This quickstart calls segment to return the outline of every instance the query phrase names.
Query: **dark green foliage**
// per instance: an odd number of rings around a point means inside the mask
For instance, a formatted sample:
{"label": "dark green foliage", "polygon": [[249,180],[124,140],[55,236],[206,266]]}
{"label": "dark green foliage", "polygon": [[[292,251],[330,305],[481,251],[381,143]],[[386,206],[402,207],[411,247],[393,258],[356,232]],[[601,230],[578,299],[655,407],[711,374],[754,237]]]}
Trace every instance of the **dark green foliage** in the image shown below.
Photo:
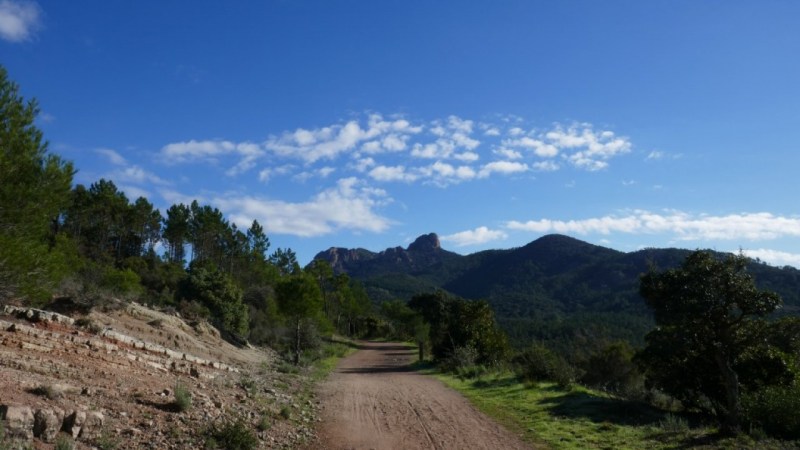
{"label": "dark green foliage", "polygon": [[179,381],[175,383],[174,392],[174,399],[173,404],[175,408],[178,412],[183,412],[189,409],[192,405],[192,397],[191,393],[187,387]]}
{"label": "dark green foliage", "polygon": [[[534,340],[541,341],[560,352],[580,351],[594,342],[624,340],[637,347],[643,345],[643,337],[654,325],[651,312],[639,294],[639,277],[652,264],[665,269],[677,267],[692,252],[678,249],[645,249],[629,254],[589,244],[566,236],[547,235],[521,248],[505,250],[489,250],[465,256],[458,255],[439,248],[412,245],[405,250],[396,247],[377,254],[361,249],[331,249],[316,256],[336,262],[335,272],[343,272],[362,282],[373,301],[377,303],[394,299],[408,300],[416,295],[440,289],[466,299],[485,299],[493,309],[498,322],[507,333],[512,344],[519,348]],[[755,276],[759,289],[769,288],[783,296],[785,307],[775,314],[797,314],[800,310],[800,270],[789,267],[777,268],[751,261],[747,269]],[[584,360],[587,354],[583,354],[569,359]]]}
{"label": "dark green foliage", "polygon": [[304,319],[318,317],[322,308],[322,296],[319,286],[312,276],[301,273],[280,280],[275,289],[276,297],[279,311],[291,321],[294,329],[294,364],[299,365],[300,355],[303,350],[302,344],[302,324]]}
{"label": "dark green foliage", "polygon": [[[642,277],[640,292],[654,312],[657,328],[646,336],[647,345],[638,358],[646,369],[647,385],[658,388],[679,399],[685,405],[713,413],[720,419],[724,432],[735,433],[741,429],[743,414],[741,403],[741,389],[757,382],[772,384],[780,374],[773,369],[761,370],[747,370],[738,363],[754,359],[748,355],[760,353],[752,351],[763,338],[766,322],[759,319],[775,310],[780,304],[780,298],[774,293],[758,290],[752,278],[746,271],[747,259],[742,256],[729,256],[721,260],[708,252],[695,252],[688,257],[681,267],[660,273],[652,271]],[[769,379],[758,380],[762,375]]]}
{"label": "dark green foliage", "polygon": [[800,439],[800,386],[796,383],[788,386],[771,386],[750,394],[743,395],[743,406],[749,420],[756,426],[773,436],[789,439]]}
{"label": "dark green foliage", "polygon": [[239,336],[246,336],[248,331],[248,307],[243,303],[241,290],[228,275],[218,270],[211,270],[201,267],[193,267],[190,271],[189,276],[182,285],[178,297],[191,301],[195,301],[207,308],[210,312],[212,321],[216,323],[222,330],[234,333]]}
{"label": "dark green foliage", "polygon": [[0,65],[0,249],[0,300],[19,295],[34,299],[44,299],[69,269],[55,244],[58,237],[58,217],[69,201],[69,193],[74,170],[71,163],[63,161],[59,156],[49,153],[41,131],[33,124],[40,110],[35,100],[25,101],[19,93],[19,86],[8,78],[6,70]]}
{"label": "dark green foliage", "polygon": [[209,437],[206,444],[206,448],[232,450],[250,450],[255,449],[258,445],[258,439],[251,429],[248,423],[243,419],[240,418],[235,420],[228,420],[216,425],[212,426],[208,433]]}
{"label": "dark green foliage", "polygon": [[635,351],[626,341],[619,341],[607,345],[592,353],[582,366],[583,371],[581,382],[593,387],[620,394],[632,393],[642,383],[642,376],[633,360]]}
{"label": "dark green foliage", "polygon": [[523,379],[530,382],[551,381],[556,382],[561,388],[568,388],[572,386],[576,379],[575,369],[570,366],[563,358],[556,354],[540,343],[533,343],[514,357],[512,361],[517,368],[518,372]]}
{"label": "dark green foliage", "polygon": [[409,303],[409,307],[418,312],[429,326],[429,339],[434,359],[443,360],[451,355],[458,347],[471,347],[477,351],[476,363],[483,365],[492,365],[506,360],[510,350],[505,336],[499,329],[495,321],[493,312],[487,303],[482,301],[469,301],[450,296],[440,291],[433,294],[425,294],[414,297]]}

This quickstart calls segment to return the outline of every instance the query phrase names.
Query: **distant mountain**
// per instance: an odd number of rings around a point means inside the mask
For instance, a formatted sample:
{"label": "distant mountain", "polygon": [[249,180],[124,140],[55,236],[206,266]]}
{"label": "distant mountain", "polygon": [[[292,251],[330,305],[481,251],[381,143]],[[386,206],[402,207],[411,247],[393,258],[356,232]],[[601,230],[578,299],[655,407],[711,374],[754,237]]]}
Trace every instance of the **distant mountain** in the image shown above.
{"label": "distant mountain", "polygon": [[[432,233],[418,237],[408,248],[396,247],[375,253],[362,249],[331,248],[314,257],[330,262],[335,272],[347,274],[363,283],[374,302],[395,298],[408,299],[418,293],[442,289],[467,299],[485,299],[492,305],[500,322],[514,341],[521,343],[532,338],[571,341],[586,339],[625,339],[637,343],[653,325],[650,312],[638,294],[639,276],[653,264],[661,270],[678,266],[691,251],[680,249],[648,249],[627,253],[595,245],[562,235],[546,235],[522,247],[504,250],[488,250],[464,256],[442,249],[437,235]],[[748,267],[760,287],[774,290],[782,296],[785,304],[783,313],[796,314],[800,311],[800,271],[790,267],[779,268],[755,262]]]}

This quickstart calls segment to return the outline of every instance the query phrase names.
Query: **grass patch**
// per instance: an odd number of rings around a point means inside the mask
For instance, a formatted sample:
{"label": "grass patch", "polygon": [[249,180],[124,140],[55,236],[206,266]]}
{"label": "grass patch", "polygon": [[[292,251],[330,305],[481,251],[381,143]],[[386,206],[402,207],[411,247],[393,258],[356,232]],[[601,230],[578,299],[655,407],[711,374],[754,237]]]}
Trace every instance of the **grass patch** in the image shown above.
{"label": "grass patch", "polygon": [[680,421],[682,433],[665,432],[664,424],[675,425],[679,420],[645,404],[616,399],[605,394],[576,386],[568,390],[559,387],[553,383],[523,383],[512,373],[497,373],[484,375],[475,380],[462,379],[455,375],[446,375],[427,369],[429,373],[463,394],[477,407],[534,446],[543,445],[557,449],[586,449],[590,448],[609,449],[662,449],[702,445],[707,448],[728,447],[732,442],[719,441],[714,437],[716,430],[706,427],[689,428],[685,421]]}
{"label": "grass patch", "polygon": [[179,381],[174,385],[174,398],[173,405],[175,409],[179,412],[183,412],[189,409],[192,405],[192,398],[191,393],[187,387]]}
{"label": "grass patch", "polygon": [[323,344],[322,357],[314,362],[313,369],[311,373],[311,380],[316,381],[321,380],[328,376],[336,367],[340,359],[349,355],[358,350],[358,346],[351,341],[344,338],[339,337],[328,340]]}

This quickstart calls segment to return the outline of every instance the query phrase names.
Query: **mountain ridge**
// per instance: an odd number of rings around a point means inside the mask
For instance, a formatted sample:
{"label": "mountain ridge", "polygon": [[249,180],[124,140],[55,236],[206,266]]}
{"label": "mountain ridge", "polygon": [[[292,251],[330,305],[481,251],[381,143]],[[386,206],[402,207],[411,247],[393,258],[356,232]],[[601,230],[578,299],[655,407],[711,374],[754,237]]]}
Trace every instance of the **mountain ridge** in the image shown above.
{"label": "mountain ridge", "polygon": [[[586,329],[594,329],[605,337],[640,341],[653,324],[651,314],[638,292],[639,277],[653,266],[660,270],[676,267],[693,251],[674,248],[659,249],[651,248],[630,252],[624,252],[596,245],[568,236],[557,234],[545,235],[523,246],[509,249],[493,249],[462,255],[442,249],[437,234],[429,233],[418,238],[406,248],[394,247],[377,253],[362,249],[332,248],[319,254],[314,258],[329,261],[337,273],[345,273],[363,283],[375,303],[392,299],[409,300],[413,295],[440,289],[467,299],[484,299],[492,306],[500,323],[515,341],[552,335],[584,333]],[[755,261],[747,266],[760,288],[777,291],[784,300],[783,314],[797,314],[800,310],[800,271],[791,267],[777,268]]]}

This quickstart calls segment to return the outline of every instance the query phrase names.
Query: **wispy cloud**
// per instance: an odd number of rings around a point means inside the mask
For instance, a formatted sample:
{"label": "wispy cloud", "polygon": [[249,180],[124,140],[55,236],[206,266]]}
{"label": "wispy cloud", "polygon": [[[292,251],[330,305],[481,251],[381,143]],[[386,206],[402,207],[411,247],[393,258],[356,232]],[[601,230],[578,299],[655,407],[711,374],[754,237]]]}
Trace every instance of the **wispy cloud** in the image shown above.
{"label": "wispy cloud", "polygon": [[112,149],[105,148],[95,149],[96,153],[108,159],[108,161],[114,165],[120,166],[121,165],[126,165],[127,163],[126,159],[116,151]]}
{"label": "wispy cloud", "polygon": [[377,166],[369,171],[369,176],[378,181],[393,181],[412,182],[418,179],[418,175],[407,172],[405,167],[401,165],[395,166]]}
{"label": "wispy cloud", "polygon": [[227,175],[234,176],[247,171],[254,167],[257,160],[266,153],[259,145],[251,142],[236,143],[224,140],[191,140],[187,141],[168,144],[162,148],[160,154],[163,161],[169,164],[175,164],[188,162],[201,161],[218,164],[220,158],[229,155],[235,155],[239,158],[238,162],[226,171]]}
{"label": "wispy cloud", "polygon": [[672,160],[679,159],[683,158],[683,153],[672,153],[664,152],[660,150],[653,150],[645,157],[645,161],[651,161]]}
{"label": "wispy cloud", "polygon": [[37,3],[30,1],[22,1],[2,0],[0,3],[0,38],[12,42],[23,42],[32,39],[34,35],[41,27],[41,10]]}
{"label": "wispy cloud", "polygon": [[668,233],[676,240],[684,241],[701,240],[745,240],[752,241],[776,239],[782,237],[800,237],[800,218],[778,216],[768,213],[748,213],[719,216],[701,215],[695,216],[678,211],[672,211],[665,214],[652,213],[647,211],[635,211],[631,214],[620,216],[609,216],[569,221],[545,219],[525,221],[510,221],[506,223],[507,229],[540,233],[574,233],[579,235],[620,233],[633,234]]}
{"label": "wispy cloud", "polygon": [[770,264],[777,266],[783,266],[788,265],[800,268],[800,254],[792,253],[770,249],[759,248],[761,249],[741,250],[745,255],[751,258],[755,259],[757,258]]}
{"label": "wispy cloud", "polygon": [[[380,114],[371,114],[361,118],[319,128],[300,128],[273,136],[260,143],[223,140],[191,140],[167,144],[161,150],[159,159],[168,164],[200,162],[225,167],[227,176],[236,176],[246,173],[265,159],[273,163],[289,165],[299,162],[299,172],[293,174],[292,180],[303,182],[313,177],[327,177],[335,161],[343,159],[349,161],[335,166],[340,176],[366,174],[375,182],[416,182],[444,186],[496,176],[508,176],[528,171],[553,172],[570,166],[591,171],[608,168],[611,159],[630,151],[632,145],[627,138],[617,136],[613,131],[595,129],[591,124],[577,123],[567,126],[556,124],[546,130],[524,129],[519,118],[496,125],[455,116],[416,123],[404,118],[386,118]],[[258,172],[258,179],[264,183],[279,172],[267,167]]]}
{"label": "wispy cloud", "polygon": [[228,195],[216,197],[212,202],[228,213],[231,220],[239,225],[246,226],[256,219],[263,224],[268,232],[306,237],[326,235],[341,229],[347,229],[357,231],[383,232],[391,225],[390,220],[375,212],[377,208],[391,201],[384,190],[370,188],[355,178],[339,179],[335,187],[323,191],[307,201],[296,203],[249,196]]}
{"label": "wispy cloud", "polygon": [[492,230],[484,226],[482,226],[472,230],[468,230],[440,237],[443,241],[452,243],[458,247],[470,246],[483,244],[494,241],[506,239],[508,237],[506,233],[500,230]]}
{"label": "wispy cloud", "polygon": [[400,151],[406,148],[406,143],[408,136],[418,133],[423,129],[419,126],[414,126],[406,119],[386,120],[379,114],[371,114],[368,119],[366,127],[362,128],[358,120],[352,120],[342,125],[336,125],[310,130],[301,128],[291,132],[285,132],[279,136],[269,138],[265,144],[265,148],[280,156],[300,159],[308,163],[313,163],[321,159],[331,160],[345,152],[354,150],[363,143],[361,150],[367,153],[380,153],[386,151]]}

